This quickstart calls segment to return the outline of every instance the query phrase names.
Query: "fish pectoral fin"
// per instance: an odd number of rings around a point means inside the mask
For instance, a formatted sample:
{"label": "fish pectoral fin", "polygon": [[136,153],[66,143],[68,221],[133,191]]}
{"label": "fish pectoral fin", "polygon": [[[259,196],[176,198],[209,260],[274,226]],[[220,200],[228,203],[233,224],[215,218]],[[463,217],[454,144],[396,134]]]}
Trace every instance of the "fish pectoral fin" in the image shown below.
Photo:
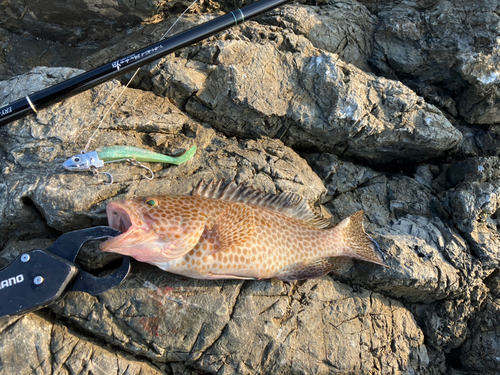
{"label": "fish pectoral fin", "polygon": [[324,257],[322,258],[315,258],[308,262],[296,263],[285,267],[276,273],[280,276],[275,277],[280,280],[289,282],[298,280],[311,279],[319,278],[327,274],[334,268],[334,264],[333,259]]}
{"label": "fish pectoral fin", "polygon": [[162,259],[168,261],[177,259],[182,257],[194,248],[199,241],[202,234],[205,228],[206,221],[206,217],[200,217],[199,219],[190,221],[188,225],[183,225],[174,229],[167,228],[165,235],[162,239],[164,243],[161,253]]}
{"label": "fish pectoral fin", "polygon": [[228,249],[229,247],[241,245],[248,241],[253,234],[255,229],[255,217],[254,210],[248,205],[241,203],[235,203],[230,205],[227,209],[217,216],[215,224],[207,236],[208,241],[213,244],[213,250],[209,253],[212,255],[221,251]]}
{"label": "fish pectoral fin", "polygon": [[249,280],[257,280],[256,278],[250,277],[239,276],[235,275],[210,272],[207,274],[209,279],[230,279]]}

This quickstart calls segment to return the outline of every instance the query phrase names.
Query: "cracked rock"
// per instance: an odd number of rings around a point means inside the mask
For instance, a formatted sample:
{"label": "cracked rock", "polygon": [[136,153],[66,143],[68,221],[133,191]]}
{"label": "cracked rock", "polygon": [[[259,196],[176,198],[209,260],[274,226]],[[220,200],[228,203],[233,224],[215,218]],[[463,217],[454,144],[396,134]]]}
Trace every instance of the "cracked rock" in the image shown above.
{"label": "cracked rock", "polygon": [[326,373],[330,371],[365,372],[375,367],[385,370],[393,367],[396,360],[401,369],[414,368],[425,373],[429,361],[421,332],[416,325],[412,316],[399,302],[365,290],[356,291],[329,278],[292,285],[275,281],[244,282],[240,281],[208,281],[188,279],[165,273],[151,266],[136,264],[135,275],[119,287],[104,293],[100,299],[86,298],[74,293],[52,307],[56,314],[67,317],[73,324],[124,349],[159,362],[181,361],[190,368],[203,372],[222,372],[230,374],[275,373]]}
{"label": "cracked rock", "polygon": [[41,314],[28,314],[5,326],[0,325],[0,374],[53,374],[57,373],[66,374],[74,374],[78,373],[102,375],[124,374],[143,375],[159,375],[163,373],[155,366],[123,353],[117,353],[107,348],[97,341],[90,339],[70,330],[65,326]]}
{"label": "cracked rock", "polygon": [[[335,260],[334,273],[319,279],[287,283],[274,280],[195,280],[166,273],[153,266],[132,261],[132,271],[123,284],[96,296],[74,291],[42,311],[0,320],[0,375],[15,373],[152,374],[298,374],[313,373],[476,374],[497,375],[499,256],[498,221],[499,152],[495,70],[498,10],[492,2],[423,1],[387,2],[341,0],[318,4],[291,5],[180,51],[142,69],[128,88],[114,80],[0,128],[0,267],[4,267],[18,255],[35,248],[45,248],[63,232],[107,223],[104,208],[111,200],[159,194],[187,194],[202,180],[226,178],[269,192],[294,192],[305,196],[314,208],[331,218],[332,225],[361,209],[365,211],[364,227],[387,256],[388,268],[340,257]],[[10,77],[42,63],[89,69],[158,40],[176,18],[164,10],[179,12],[184,3],[91,3],[99,20],[115,21],[105,29],[67,16],[62,24],[51,24],[63,10],[50,14],[42,12],[64,2],[35,2],[21,18],[25,5],[8,0],[0,6],[10,8],[8,24],[0,14],[0,50],[0,76]],[[106,165],[102,171],[113,175],[114,183],[106,186],[110,175],[65,171],[61,164],[84,149],[90,138],[89,150],[124,143],[175,156],[195,145],[199,148],[193,159],[180,166],[145,162],[156,177],[148,182],[145,169],[123,162]],[[7,103],[80,72],[75,69],[38,68],[0,83],[1,102]],[[100,275],[110,272],[119,256],[100,253],[97,241],[86,245],[76,261],[85,270]],[[207,2],[196,6],[193,14],[183,16],[173,33],[216,17],[222,11],[234,10],[235,4]],[[61,41],[79,40],[70,44],[32,38],[38,32]],[[123,10],[124,18],[104,17],[102,10]]]}
{"label": "cracked rock", "polygon": [[355,66],[365,71],[371,71],[367,61],[372,52],[373,44],[371,40],[378,23],[377,17],[370,13],[366,7],[358,1],[347,0],[331,2],[321,7],[302,6],[293,4],[283,7],[262,17],[264,22],[285,28],[291,28],[296,34],[305,36],[316,47],[339,55],[342,60]]}
{"label": "cracked rock", "polygon": [[[437,108],[426,103],[412,91],[397,82],[375,77],[341,61],[336,55],[315,49],[305,38],[288,33],[280,34],[260,25],[262,32],[258,34],[243,28],[242,35],[232,30],[226,40],[203,43],[189,60],[202,62],[195,64],[182,59],[178,64],[171,58],[162,61],[158,68],[153,68],[152,82],[158,92],[167,93],[173,89],[165,89],[172,71],[176,70],[175,77],[190,76],[193,81],[186,90],[186,111],[198,119],[210,123],[225,134],[248,138],[263,136],[279,138],[290,147],[340,154],[371,162],[418,161],[440,155],[456,146],[462,139],[461,133],[455,129]],[[262,33],[272,40],[265,43],[259,39]],[[262,79],[267,83],[264,87],[261,83]],[[266,64],[255,64],[256,60]]]}
{"label": "cracked rock", "polygon": [[[292,188],[313,202],[318,201],[324,191],[322,182],[299,156],[278,140],[267,139],[238,141],[226,138],[208,127],[198,124],[170,103],[151,93],[128,89],[122,95],[116,109],[110,115],[115,119],[101,127],[91,145],[93,149],[112,144],[125,144],[148,148],[171,155],[180,155],[195,144],[198,148],[195,157],[187,163],[178,167],[154,163],[150,165],[156,177],[151,183],[142,177],[142,170],[127,163],[114,163],[106,167],[106,172],[112,173],[115,183],[111,185],[105,185],[106,177],[100,175],[96,177],[88,172],[70,172],[63,169],[62,164],[66,159],[81,152],[94,128],[89,128],[87,117],[98,118],[106,108],[104,102],[108,93],[112,91],[118,96],[117,82],[104,84],[100,89],[88,91],[70,99],[62,105],[57,105],[39,113],[38,117],[31,117],[0,129],[2,136],[0,144],[7,156],[0,162],[4,171],[2,186],[8,190],[11,198],[2,200],[2,218],[10,226],[4,226],[4,235],[16,230],[16,234],[27,232],[34,234],[33,228],[26,228],[23,223],[33,217],[43,217],[49,226],[59,231],[68,231],[92,225],[106,224],[104,208],[110,199],[129,198],[139,195],[166,194],[187,194],[202,180],[220,179],[235,180],[240,183],[252,182],[255,188],[275,192],[287,191]],[[73,122],[68,121],[68,117],[79,119]]]}
{"label": "cracked rock", "polygon": [[371,60],[377,71],[388,77],[403,77],[409,85],[416,88],[438,105],[446,108],[451,113],[459,112],[469,123],[482,124],[498,123],[499,119],[499,76],[498,63],[499,57],[498,2],[484,0],[472,2],[448,1],[375,2],[368,0],[360,1],[379,18],[380,23],[374,35],[375,43]]}

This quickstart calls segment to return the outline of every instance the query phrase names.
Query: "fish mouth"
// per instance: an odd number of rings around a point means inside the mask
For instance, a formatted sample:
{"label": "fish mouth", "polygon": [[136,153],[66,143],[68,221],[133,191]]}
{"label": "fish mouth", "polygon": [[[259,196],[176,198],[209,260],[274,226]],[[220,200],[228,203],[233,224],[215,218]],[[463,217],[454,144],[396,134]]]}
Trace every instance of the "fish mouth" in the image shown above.
{"label": "fish mouth", "polygon": [[106,209],[108,221],[108,225],[113,228],[122,232],[122,234],[115,237],[110,238],[99,245],[100,250],[104,252],[112,252],[124,255],[132,255],[133,249],[135,245],[149,241],[151,237],[147,223],[143,220],[143,216],[132,207],[128,207],[127,202],[112,202],[107,205]]}
{"label": "fish mouth", "polygon": [[108,221],[108,225],[113,228],[123,233],[127,232],[133,225],[131,217],[127,209],[118,204],[112,202],[106,207]]}

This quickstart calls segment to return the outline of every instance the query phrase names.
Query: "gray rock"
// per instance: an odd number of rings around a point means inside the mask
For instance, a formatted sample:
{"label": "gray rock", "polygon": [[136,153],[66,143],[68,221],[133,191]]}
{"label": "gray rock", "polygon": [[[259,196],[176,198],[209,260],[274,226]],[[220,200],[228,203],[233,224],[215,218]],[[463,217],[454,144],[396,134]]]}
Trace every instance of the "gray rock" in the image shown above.
{"label": "gray rock", "polygon": [[[494,14],[490,3],[410,2],[358,2],[347,0],[316,6],[289,6],[261,19],[266,25],[252,22],[170,56],[143,69],[132,84],[141,90],[126,89],[90,143],[90,149],[112,144],[130,144],[176,156],[194,144],[200,148],[192,161],[180,166],[148,164],[156,175],[152,182],[142,178],[146,171],[123,162],[106,166],[116,183],[105,186],[106,176],[64,171],[60,163],[82,150],[105,111],[122,90],[117,82],[110,82],[0,129],[0,267],[31,248],[44,248],[62,232],[105,223],[104,207],[109,200],[156,194],[186,194],[201,180],[226,177],[271,192],[291,191],[305,195],[312,204],[323,203],[326,207],[315,207],[335,223],[363,208],[366,228],[387,256],[389,268],[338,258],[333,276],[290,284],[275,281],[201,281],[174,276],[149,265],[133,262],[133,272],[120,287],[96,296],[73,292],[46,310],[0,322],[0,373],[30,371],[72,373],[298,373],[496,373],[498,275],[498,126],[470,127],[468,123],[494,121],[497,83],[484,78],[495,74]],[[48,1],[28,15],[11,41],[9,31],[0,32],[0,73],[9,76],[37,62],[63,61],[59,53],[71,53],[72,61],[100,48],[77,66],[88,69],[157,40],[173,19],[138,26],[133,20],[130,29],[114,32],[123,18],[107,30],[83,28],[77,20],[57,37],[65,39],[80,26],[82,45],[58,45],[48,40],[30,40],[24,56],[12,56],[12,46],[30,36],[24,24],[57,33],[61,26],[44,24],[36,11],[56,5]],[[78,72],[74,70],[39,70],[0,84],[4,104]],[[77,262],[97,274],[107,271],[118,257],[100,254],[95,243],[85,247]],[[159,4],[128,4],[126,14],[142,19],[142,10],[161,11]],[[184,16],[175,33],[215,14]],[[365,73],[373,67],[391,80]],[[220,6],[211,2],[202,4],[201,9]],[[428,104],[405,84],[425,96]],[[95,44],[88,38],[106,38]],[[235,5],[219,4],[224,11]],[[462,6],[471,13],[454,10]],[[445,115],[429,104],[443,108]],[[467,15],[461,25],[455,21]]]}
{"label": "gray rock", "polygon": [[[456,348],[462,344],[469,333],[468,324],[470,318],[481,306],[487,295],[488,291],[482,281],[485,275],[481,264],[471,256],[464,241],[457,232],[437,218],[431,220],[421,217],[409,217],[396,221],[387,233],[385,228],[379,231],[377,239],[392,254],[391,258],[397,260],[398,266],[392,268],[399,271],[389,275],[384,279],[378,277],[368,282],[375,287],[369,288],[394,296],[400,293],[400,298],[411,303],[411,309],[424,332],[429,344],[434,347]],[[356,268],[349,276],[351,281],[364,280]],[[447,316],[444,320],[439,317]],[[408,263],[413,265],[408,268]]]}
{"label": "gray rock", "polygon": [[155,366],[142,360],[137,359],[127,354],[114,352],[100,343],[88,337],[83,337],[78,333],[42,314],[28,314],[6,325],[0,324],[0,374],[31,374],[35,373],[56,374],[72,374],[76,373],[101,375],[116,374],[159,375],[164,373]]}
{"label": "gray rock", "polygon": [[492,295],[496,298],[500,298],[500,270],[496,270],[492,273],[491,273],[485,281],[486,286],[488,287]]}
{"label": "gray rock", "polygon": [[25,34],[19,35],[17,29],[13,32],[0,28],[0,59],[3,63],[0,66],[0,80],[6,80],[15,76],[27,73],[33,69],[40,66],[51,67],[62,67],[83,68],[81,63],[85,56],[95,53],[96,46],[79,47],[67,45],[45,39],[27,38]]}
{"label": "gray rock", "polygon": [[44,2],[34,2],[27,4],[18,0],[9,0],[2,4],[2,27],[14,31],[22,29],[27,31],[35,37],[53,40],[68,44],[81,42],[89,39],[98,41],[108,39],[114,35],[142,22],[154,22],[156,17],[161,18],[160,13],[173,7],[188,7],[192,1],[183,2],[177,1],[167,3],[149,2],[135,2],[124,0],[112,1],[73,1],[63,0]]}
{"label": "gray rock", "polygon": [[[366,225],[370,229],[375,229],[389,224],[391,220],[401,217],[409,213],[416,213],[415,209],[420,205],[422,214],[429,214],[429,207],[432,196],[431,190],[415,180],[402,176],[398,176],[388,179],[384,174],[369,168],[341,160],[335,155],[323,153],[324,154],[309,154],[307,159],[313,169],[324,182],[327,189],[326,206],[332,213],[334,222],[339,222],[345,217],[359,210],[364,210],[368,219]],[[422,197],[426,203],[422,204]]]}
{"label": "gray rock", "polygon": [[373,180],[383,178],[382,174],[366,167],[356,165],[352,163],[343,161],[333,154],[324,153],[322,154],[312,154],[306,155],[306,159],[313,169],[323,181],[327,189],[328,201],[345,193],[353,191],[362,185],[368,184]]}
{"label": "gray rock", "polygon": [[203,372],[222,372],[230,374],[272,373],[276,374],[305,373],[327,373],[333,371],[366,373],[377,367],[383,372],[398,369],[426,373],[429,362],[422,335],[408,311],[398,302],[365,290],[359,291],[333,281],[329,278],[292,285],[275,281],[244,282],[238,281],[201,281],[174,276],[147,265],[137,265],[136,276],[118,288],[107,292],[99,299],[72,294],[51,308],[59,315],[65,316],[73,324],[126,350],[160,362],[182,362],[190,368]]}
{"label": "gray rock", "polygon": [[460,146],[459,153],[466,157],[489,156],[496,156],[500,155],[500,146],[499,148],[500,141],[499,132],[495,130],[495,126],[491,126],[487,129],[483,129],[478,127],[472,127],[464,125],[457,125],[457,129],[463,134],[463,140]]}
{"label": "gray rock", "polygon": [[[403,301],[413,313],[431,348],[456,348],[463,344],[469,333],[469,322],[489,293],[482,280],[489,274],[483,270],[482,263],[468,249],[469,244],[454,227],[435,216],[435,209],[441,199],[433,187],[437,169],[422,165],[418,168],[414,178],[399,175],[388,177],[367,168],[340,161],[333,155],[323,154],[319,155],[309,155],[308,160],[313,168],[325,182],[331,200],[326,205],[332,213],[335,221],[361,209],[365,210],[368,220],[366,226],[387,255],[390,268],[379,272],[372,272],[372,266],[363,264],[353,267],[353,261],[342,264],[337,271],[336,279],[348,284],[356,284]],[[471,179],[478,178],[480,174],[468,174],[468,168],[458,165],[447,172],[451,179],[459,179],[466,174]],[[488,163],[481,177],[494,173],[494,163]],[[348,175],[349,179],[344,190],[338,188]],[[480,248],[485,250],[485,246],[481,243]]]}
{"label": "gray rock", "polygon": [[500,102],[500,71],[498,67],[500,60],[500,46],[496,45],[491,52],[482,51],[480,52],[464,51],[458,57],[461,64],[461,71],[463,78],[470,84],[459,97],[459,107],[460,113],[468,122],[478,124],[491,124],[500,122],[500,112],[499,108]]}
{"label": "gray rock", "polygon": [[476,181],[464,183],[455,189],[448,192],[445,199],[451,213],[451,217],[455,226],[461,231],[475,253],[479,258],[486,269],[494,269],[499,267],[500,263],[500,236],[498,232],[498,223],[497,212],[499,208],[500,183],[497,179],[490,182],[482,182]]}
{"label": "gray rock", "polygon": [[[169,88],[169,79],[174,75],[173,84],[186,76],[190,77],[189,81],[184,80],[183,98],[173,97],[180,106],[186,101],[185,110],[201,121],[208,122],[226,134],[244,137],[268,136],[281,139],[290,147],[340,154],[371,162],[418,161],[441,155],[456,146],[462,139],[461,135],[435,107],[426,103],[406,87],[396,82],[366,74],[353,66],[344,63],[335,55],[317,50],[303,38],[290,33],[277,33],[266,27],[247,27],[240,32],[230,31],[224,41],[204,42],[191,59],[203,64],[188,63],[187,59],[176,62],[171,58],[164,59],[152,71],[152,82],[155,92],[167,95],[177,87]],[[255,61],[266,61],[265,65],[255,64]],[[259,35],[266,35],[264,41]],[[263,43],[267,38],[273,41]]]}
{"label": "gray rock", "polygon": [[474,158],[469,158],[464,161],[457,162],[448,169],[447,174],[448,188],[454,187],[465,182],[487,182],[499,179],[500,177],[500,159],[497,157],[472,157]]}
{"label": "gray rock", "polygon": [[483,309],[474,320],[471,328],[476,334],[467,340],[460,353],[463,366],[466,371],[471,374],[494,374],[498,373],[500,366],[500,359],[498,354],[500,350],[500,334],[498,326],[498,321],[500,318],[500,302],[498,298],[488,298]]}
{"label": "gray rock", "polygon": [[22,98],[35,92],[39,91],[83,73],[85,71],[71,68],[50,68],[38,67],[33,69],[29,72],[11,79],[3,81],[0,81],[0,106],[4,106],[18,99]]}
{"label": "gray rock", "polygon": [[[371,61],[384,75],[392,78],[403,77],[416,87],[422,87],[423,92],[437,92],[440,97],[437,101],[453,111],[454,104],[444,104],[448,101],[457,102],[458,111],[469,123],[488,124],[499,122],[498,59],[498,18],[496,2],[485,0],[472,2],[444,1],[375,2],[368,0],[360,0],[380,18],[380,25],[375,34],[375,46]],[[432,85],[438,89],[430,89],[428,85]]]}
{"label": "gray rock", "polygon": [[359,2],[354,0],[345,0],[332,2],[320,7],[289,5],[280,8],[261,17],[259,21],[291,29],[298,35],[303,35],[312,42],[315,47],[338,55],[345,62],[352,64],[365,71],[371,71],[367,63],[373,48],[372,38],[378,23],[378,18],[369,12],[367,8]]}

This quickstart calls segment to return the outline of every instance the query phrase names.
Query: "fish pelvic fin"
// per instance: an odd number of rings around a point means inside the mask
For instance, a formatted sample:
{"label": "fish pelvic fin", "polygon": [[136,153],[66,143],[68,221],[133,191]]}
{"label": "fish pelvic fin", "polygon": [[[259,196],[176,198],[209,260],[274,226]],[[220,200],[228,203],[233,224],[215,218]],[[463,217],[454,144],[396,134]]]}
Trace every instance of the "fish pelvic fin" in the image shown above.
{"label": "fish pelvic fin", "polygon": [[233,246],[238,246],[243,244],[250,239],[254,232],[255,228],[255,219],[254,210],[248,205],[241,203],[235,203],[230,205],[220,214],[216,218],[215,224],[209,233],[207,237],[208,242],[213,244],[213,249],[210,253],[210,255],[223,251]]}
{"label": "fish pelvic fin", "polygon": [[385,267],[389,267],[385,259],[385,256],[378,245],[365,231],[362,223],[364,211],[359,211],[344,220],[336,227],[331,230],[333,231],[341,229],[341,236],[343,245],[342,254],[337,254],[339,255],[346,256],[381,265]]}

